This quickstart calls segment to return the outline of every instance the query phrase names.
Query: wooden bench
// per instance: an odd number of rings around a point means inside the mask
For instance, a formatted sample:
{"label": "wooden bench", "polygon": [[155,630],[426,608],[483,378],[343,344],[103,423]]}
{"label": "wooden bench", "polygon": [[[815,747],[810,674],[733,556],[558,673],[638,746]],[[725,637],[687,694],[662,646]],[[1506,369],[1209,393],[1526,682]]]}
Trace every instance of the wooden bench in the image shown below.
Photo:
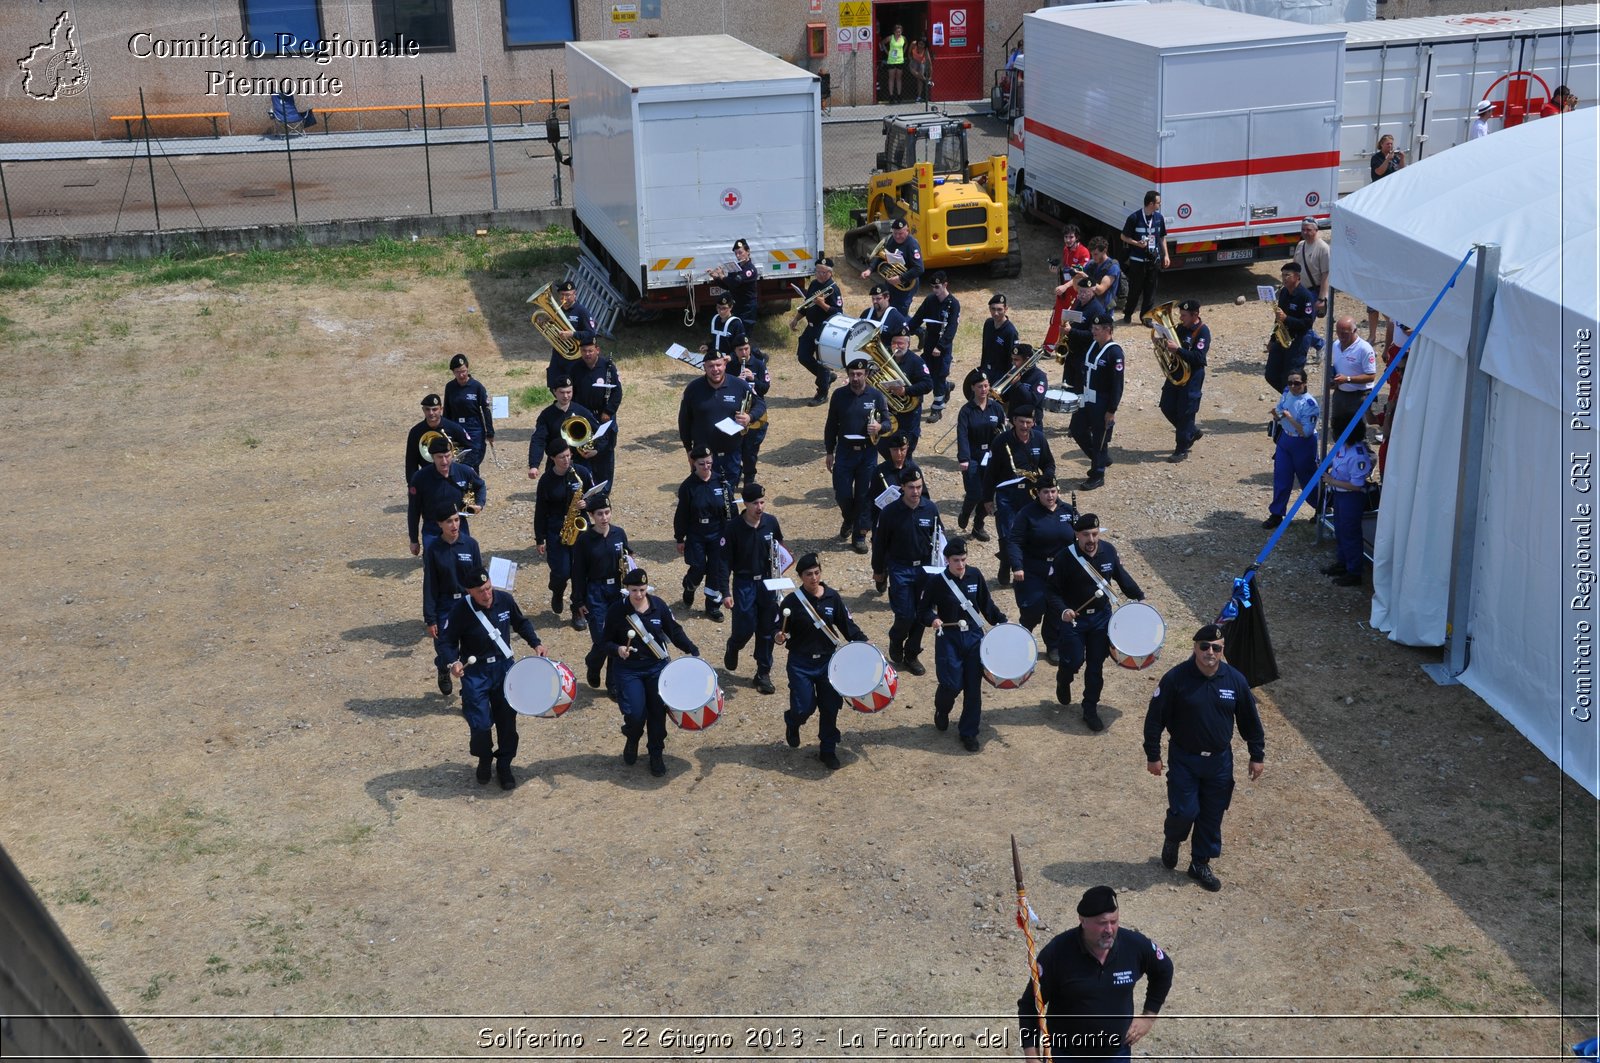
{"label": "wooden bench", "polygon": [[[421,104],[319,107],[312,108],[318,116],[333,114],[367,112],[388,112],[399,111],[404,114],[407,132],[413,129],[410,113],[414,110],[425,112],[430,110],[436,112],[436,128],[443,129],[444,111],[465,108],[483,108],[482,101],[474,102],[451,102],[427,104],[425,110]],[[519,125],[525,124],[525,108],[541,105],[565,105],[569,102],[568,98],[491,101],[490,107],[511,107],[517,112]],[[331,122],[323,121],[324,133],[331,132]]]}
{"label": "wooden bench", "polygon": [[139,115],[109,116],[112,121],[122,120],[125,124],[126,136],[129,141],[133,141],[132,122],[145,120],[152,121],[199,119],[203,118],[211,121],[214,138],[221,139],[217,120],[231,117],[229,112],[197,112],[193,113],[170,113]]}

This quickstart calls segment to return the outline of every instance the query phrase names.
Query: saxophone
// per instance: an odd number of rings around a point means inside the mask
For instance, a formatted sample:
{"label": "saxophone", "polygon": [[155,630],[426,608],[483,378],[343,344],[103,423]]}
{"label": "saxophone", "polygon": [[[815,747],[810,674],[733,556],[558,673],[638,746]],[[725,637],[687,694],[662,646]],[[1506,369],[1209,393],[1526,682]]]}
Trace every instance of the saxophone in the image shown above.
{"label": "saxophone", "polygon": [[1032,499],[1036,499],[1038,494],[1037,481],[1041,475],[1041,471],[1037,469],[1021,470],[1016,466],[1014,454],[1011,447],[1003,439],[999,445],[1006,455],[1008,463],[1011,468],[1012,478],[1020,477],[1026,480],[1025,488]]}
{"label": "saxophone", "polygon": [[589,522],[579,513],[583,497],[582,479],[575,475],[568,482],[571,489],[569,502],[559,537],[561,544],[569,547],[575,544],[579,535],[589,527]]}

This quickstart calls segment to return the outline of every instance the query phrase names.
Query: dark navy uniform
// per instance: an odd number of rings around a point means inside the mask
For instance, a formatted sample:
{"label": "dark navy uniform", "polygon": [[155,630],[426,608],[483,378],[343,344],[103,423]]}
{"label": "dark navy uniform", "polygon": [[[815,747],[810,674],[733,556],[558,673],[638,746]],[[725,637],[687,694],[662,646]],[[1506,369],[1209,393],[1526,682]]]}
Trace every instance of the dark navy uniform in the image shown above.
{"label": "dark navy uniform", "polygon": [[914,661],[921,655],[924,629],[917,624],[917,611],[926,579],[923,567],[936,564],[935,541],[940,524],[938,506],[923,496],[916,507],[910,507],[904,495],[882,511],[873,536],[871,562],[873,572],[888,579],[889,599],[894,618],[889,633],[889,658],[897,665]]}
{"label": "dark navy uniform", "polygon": [[1044,371],[1036,365],[1013,382],[1002,397],[1007,406],[1029,405],[1034,408],[1035,428],[1041,430],[1045,427],[1046,411],[1044,404],[1045,393],[1048,388],[1048,379]]}
{"label": "dark navy uniform", "polygon": [[731,485],[715,476],[714,470],[704,481],[694,472],[679,485],[674,516],[674,538],[683,548],[683,557],[688,567],[682,582],[685,600],[689,599],[704,578],[708,610],[719,609],[728,592],[728,572],[724,541],[727,524],[735,517],[736,509]]}
{"label": "dark navy uniform", "polygon": [[1312,330],[1315,323],[1315,294],[1302,284],[1294,289],[1283,286],[1277,296],[1276,305],[1287,314],[1284,323],[1291,341],[1287,349],[1278,342],[1275,329],[1269,341],[1264,377],[1275,393],[1281,394],[1287,385],[1287,378],[1291,372],[1304,372],[1308,348],[1314,336]]}
{"label": "dark navy uniform", "polygon": [[[902,466],[895,466],[892,458],[886,458],[873,469],[870,491],[870,497],[874,500],[872,519],[874,530],[882,516],[884,510],[877,507],[876,500],[890,487],[899,488],[902,474],[907,470],[920,472],[919,464],[908,459]],[[924,480],[924,498],[928,498],[926,490],[926,480]]]}
{"label": "dark navy uniform", "polygon": [[[1081,925],[1056,936],[1038,953],[1039,991],[1044,1004],[1050,1041],[1050,1058],[1061,1060],[1119,1060],[1131,1058],[1125,1039],[1132,1021],[1134,988],[1141,975],[1148,978],[1143,1012],[1158,1014],[1171,989],[1175,969],[1170,957],[1142,933],[1120,926],[1104,963],[1099,962],[1086,946]],[[1039,1043],[1038,1012],[1031,980],[1017,1001],[1021,1046],[1037,1048]]]}
{"label": "dark navy uniform", "polygon": [[725,652],[725,663],[729,671],[736,670],[738,653],[753,637],[755,641],[754,655],[758,676],[769,676],[772,668],[776,609],[775,595],[763,586],[762,581],[779,576],[773,563],[774,544],[784,542],[780,524],[774,515],[764,513],[753,528],[743,514],[729,522],[725,533],[727,566],[732,575],[732,628]]}
{"label": "dark navy uniform", "polygon": [[[937,617],[944,625],[935,638],[936,673],[938,680],[935,698],[935,723],[942,731],[959,693],[964,702],[958,723],[958,734],[963,738],[976,740],[981,722],[983,667],[978,650],[984,633],[972,620],[961,601],[967,601],[985,621],[992,625],[1006,622],[1006,616],[994,604],[984,577],[970,564],[963,577],[957,580],[946,566],[942,574],[927,578],[918,609],[917,621],[924,627],[930,626]],[[958,623],[967,621],[967,631],[959,630]]]}
{"label": "dark navy uniform", "polygon": [[747,330],[744,321],[730,313],[726,318],[719,312],[710,319],[710,338],[707,350],[731,357],[735,347],[746,338]]}
{"label": "dark navy uniform", "polygon": [[1068,327],[1066,343],[1067,357],[1063,369],[1063,380],[1070,390],[1081,393],[1084,385],[1082,356],[1093,343],[1091,322],[1096,316],[1110,316],[1110,304],[1095,295],[1084,302],[1075,302],[1073,308],[1082,315],[1082,320],[1071,322]]}
{"label": "dark navy uniform", "polygon": [[992,498],[987,476],[988,465],[992,463],[991,448],[994,440],[1003,430],[1006,414],[1003,406],[991,398],[982,409],[969,400],[959,412],[956,436],[958,462],[962,468],[964,496],[958,524],[965,529],[969,519],[973,519],[975,531],[981,529],[985,513],[985,503]]}
{"label": "dark navy uniform", "polygon": [[1264,734],[1255,699],[1244,676],[1230,664],[1221,661],[1215,676],[1206,677],[1192,658],[1167,671],[1151,697],[1144,728],[1144,751],[1148,762],[1161,761],[1160,742],[1163,730],[1170,733],[1167,779],[1169,805],[1163,830],[1169,843],[1181,843],[1193,828],[1192,860],[1205,863],[1221,854],[1221,823],[1234,791],[1232,737],[1235,726],[1247,745],[1250,762],[1264,763]]}
{"label": "dark navy uniform", "polygon": [[[597,327],[596,321],[590,312],[580,302],[574,301],[572,308],[566,308],[564,312],[577,335],[574,340],[579,340],[587,334],[595,334]],[[567,359],[553,348],[546,372],[547,386],[553,389],[558,378],[571,376],[573,367],[579,363],[578,359]]]}
{"label": "dark navy uniform", "polygon": [[607,535],[602,536],[594,525],[582,532],[573,548],[572,581],[572,601],[587,610],[585,615],[592,642],[591,651],[584,657],[591,686],[595,686],[604,654],[601,644],[601,636],[608,611],[619,604],[623,592],[621,580],[626,566],[624,558],[631,553],[626,534],[619,526],[612,524]]}
{"label": "dark navy uniform", "polygon": [[1118,261],[1108,255],[1100,262],[1095,262],[1091,254],[1091,262],[1083,269],[1098,291],[1105,278],[1110,277],[1110,282],[1099,296],[1106,308],[1106,313],[1110,314],[1115,308],[1123,276],[1123,271]]}
{"label": "dark navy uniform", "polygon": [[903,258],[905,268],[898,277],[891,278],[885,271],[886,262],[879,260],[872,267],[888,287],[891,305],[902,314],[908,314],[910,304],[920,285],[920,279],[925,270],[922,254],[918,240],[908,232],[903,242],[898,242],[891,236],[885,245],[885,252],[900,254]]}
{"label": "dark navy uniform", "polygon": [[[906,436],[908,443],[908,455],[914,455],[920,438],[923,411],[924,397],[933,391],[934,383],[926,365],[920,356],[908,349],[903,357],[894,359],[910,382],[903,397],[896,397],[914,402],[913,408],[903,414],[897,414],[897,432]],[[879,452],[887,456],[884,442],[880,437]]]}
{"label": "dark navy uniform", "polygon": [[983,325],[980,367],[992,384],[1002,378],[1012,367],[1012,355],[1020,339],[1016,327],[1008,318],[997,327],[992,315]]}
{"label": "dark navy uniform", "polygon": [[753,422],[766,414],[766,402],[751,385],[729,373],[720,387],[714,388],[705,376],[685,386],[678,413],[678,435],[686,453],[704,447],[712,452],[717,476],[731,485],[741,484],[743,477],[743,455],[744,433],[729,435],[714,427],[723,420],[735,417],[748,396],[750,401],[749,416]]}
{"label": "dark navy uniform", "polygon": [[[535,544],[545,548],[544,555],[549,569],[548,586],[552,594],[552,610],[558,614],[562,612],[562,599],[572,573],[574,547],[562,543],[561,535],[574,491],[581,495],[595,484],[592,473],[585,465],[573,464],[564,475],[547,468],[537,483],[534,520]],[[571,603],[575,615],[583,599],[575,592]]]}
{"label": "dark navy uniform", "polygon": [[880,426],[889,423],[886,397],[869,383],[858,396],[848,385],[838,387],[831,397],[825,423],[823,440],[826,453],[834,457],[832,477],[836,501],[855,542],[862,542],[872,522],[873,510],[870,487],[876,456],[866,425],[874,418]]}
{"label": "dark navy uniform", "polygon": [[758,314],[760,273],[752,259],[742,263],[736,263],[716,283],[725,288],[733,301],[733,314],[742,321],[746,333],[753,332]]}
{"label": "dark navy uniform", "polygon": [[456,422],[467,432],[471,440],[470,450],[462,455],[463,460],[475,469],[481,467],[486,454],[487,442],[494,438],[491,401],[487,390],[482,383],[469,376],[467,383],[463,385],[452,379],[445,384],[443,395],[444,407],[447,418]]}
{"label": "dark navy uniform", "polygon": [[423,617],[425,626],[434,628],[439,633],[434,636],[435,669],[444,669],[448,663],[444,651],[443,629],[457,603],[464,598],[467,578],[482,567],[480,548],[476,540],[465,534],[459,534],[455,543],[448,543],[441,537],[432,542],[423,557]]}
{"label": "dark navy uniform", "polygon": [[[553,403],[540,412],[530,439],[528,465],[529,469],[547,469],[549,465],[548,446],[561,437],[561,428],[565,421],[574,416],[582,417],[588,424],[591,440],[599,425],[598,417],[589,410],[576,402],[571,402],[565,411]],[[615,448],[615,434],[614,429],[592,447],[597,455],[603,451],[610,452]],[[584,464],[590,464],[586,458]]]}
{"label": "dark navy uniform", "polygon": [[[1012,535],[1016,514],[1033,501],[1036,491],[1033,485],[1042,477],[1055,478],[1056,464],[1049,444],[1042,432],[1035,426],[1026,441],[1020,440],[1014,429],[1006,432],[994,441],[987,474],[987,489],[993,500],[996,527],[1001,540],[1001,583],[1009,583],[1011,570],[1006,559],[1006,549]],[[1024,475],[1030,472],[1038,474],[1030,477]]]}
{"label": "dark navy uniform", "polygon": [[[647,751],[653,760],[662,756],[666,734],[666,707],[659,694],[659,678],[668,661],[643,644],[629,620],[630,616],[637,615],[653,642],[666,654],[668,641],[690,656],[699,656],[699,651],[663,601],[654,595],[647,595],[647,610],[640,614],[627,599],[616,603],[608,612],[597,649],[609,660],[609,674],[616,687],[618,704],[623,717],[621,733],[632,740],[645,734]],[[623,646],[631,646],[626,659],[616,652]],[[629,633],[635,636],[630,643]]]}
{"label": "dark navy uniform", "polygon": [[[744,485],[748,485],[756,481],[760,450],[766,438],[768,429],[768,413],[763,413],[758,417],[753,416],[751,424],[742,435],[741,467]],[[749,357],[744,359],[736,357],[731,360],[728,367],[728,375],[742,379],[742,373],[748,370],[752,378],[746,381],[764,401],[771,388],[771,381],[768,360],[760,350],[751,345]]]}
{"label": "dark navy uniform", "polygon": [[[458,462],[452,462],[448,476],[441,476],[433,463],[421,468],[413,475],[408,490],[408,506],[407,519],[410,542],[426,547],[439,536],[439,516],[462,511],[469,494],[480,510],[486,502],[486,485],[474,468]],[[463,517],[461,527],[463,534],[469,533],[467,518]]]}
{"label": "dark navy uniform", "polygon": [[1122,245],[1126,253],[1125,267],[1129,280],[1129,289],[1123,320],[1127,324],[1136,310],[1142,315],[1148,315],[1154,305],[1165,248],[1167,229],[1164,217],[1158,209],[1147,216],[1142,208],[1130,213],[1121,230],[1123,236],[1138,242],[1138,246]]}
{"label": "dark navy uniform", "polygon": [[[837,722],[843,699],[829,681],[827,671],[835,647],[831,638],[816,625],[799,599],[807,592],[799,586],[783,598],[778,613],[788,609],[789,615],[781,621],[785,631],[788,654],[786,666],[790,703],[784,719],[788,728],[796,732],[816,711],[819,716],[819,754],[825,759],[834,753],[840,736]],[[850,642],[865,642],[869,639],[858,626],[836,590],[823,585],[821,596],[807,599],[823,623],[831,626],[836,634]]]}
{"label": "dark navy uniform", "polygon": [[930,413],[942,411],[955,386],[949,380],[953,356],[953,346],[958,332],[960,315],[960,302],[954,295],[946,295],[942,300],[933,294],[924,299],[911,318],[913,331],[919,331],[922,338],[920,352],[934,382],[933,401]]}
{"label": "dark navy uniform", "polygon": [[807,323],[797,341],[797,361],[816,378],[819,399],[825,395],[825,390],[833,374],[817,360],[816,354],[821,334],[827,321],[842,311],[842,292],[837,283],[831,280],[825,283],[813,278],[806,290],[806,297],[810,298],[820,292],[826,292],[826,305],[821,305],[822,300],[800,312]]}
{"label": "dark navy uniform", "polygon": [[[503,694],[503,681],[513,662],[509,650],[512,631],[521,636],[530,647],[537,648],[542,644],[532,624],[509,593],[495,589],[489,608],[480,610],[470,595],[456,603],[441,631],[442,651],[446,666],[476,656],[475,663],[466,666],[461,682],[463,712],[470,729],[470,753],[481,760],[496,756],[503,782],[508,776],[509,767],[516,754],[519,742],[515,713]],[[500,638],[496,643],[479,618],[484,617]],[[498,750],[493,745],[491,728],[498,733]]]}
{"label": "dark navy uniform", "polygon": [[606,438],[602,438],[593,457],[585,459],[598,481],[615,484],[615,459],[619,428],[618,415],[623,398],[623,390],[616,367],[608,358],[601,356],[593,367],[587,366],[581,359],[573,363],[567,363],[570,367],[568,374],[574,385],[574,403],[592,411],[597,423],[597,431],[600,424],[612,422]]}
{"label": "dark navy uniform", "polygon": [[471,441],[465,429],[447,418],[441,418],[440,425],[431,428],[425,419],[414,425],[408,434],[406,445],[406,471],[405,478],[408,486],[417,470],[432,465],[431,461],[423,456],[420,445],[421,438],[427,431],[438,431],[444,433],[458,452],[463,452],[471,446]]}
{"label": "dark navy uniform", "polygon": [[1121,347],[1113,340],[1102,344],[1093,342],[1083,357],[1083,378],[1082,405],[1073,413],[1069,426],[1069,434],[1080,447],[1090,463],[1088,481],[1103,478],[1107,466],[1112,462],[1108,449],[1115,423],[1108,423],[1107,416],[1116,414],[1121,401],[1124,384],[1124,356]]}
{"label": "dark navy uniform", "polygon": [[1020,623],[1031,631],[1043,620],[1044,644],[1049,647],[1057,646],[1060,610],[1051,611],[1047,607],[1047,585],[1052,561],[1059,552],[1076,540],[1073,525],[1077,512],[1072,505],[1058,498],[1055,508],[1049,511],[1036,499],[1017,513],[1009,536],[1003,546],[1014,581],[1017,570],[1023,573],[1022,582],[1015,587]]}
{"label": "dark navy uniform", "polygon": [[900,333],[903,328],[908,335],[913,330],[911,320],[902,309],[895,306],[892,297],[894,290],[891,286],[891,302],[881,312],[871,305],[860,314],[860,319],[877,325],[879,329],[879,337],[887,351],[891,337]]}
{"label": "dark navy uniform", "polygon": [[1104,539],[1098,541],[1094,555],[1081,555],[1075,542],[1055,556],[1047,586],[1047,606],[1059,618],[1064,610],[1071,609],[1078,613],[1075,620],[1061,624],[1057,678],[1057,699],[1064,706],[1071,702],[1071,684],[1080,668],[1085,668],[1082,710],[1086,717],[1096,714],[1103,687],[1103,665],[1111,649],[1108,631],[1112,610],[1111,603],[1102,597],[1096,597],[1097,585],[1077,559],[1081,556],[1099,573],[1101,579],[1116,586],[1131,600],[1142,601],[1145,594],[1122,566],[1115,547]]}
{"label": "dark navy uniform", "polygon": [[1167,380],[1163,382],[1159,405],[1160,410],[1175,430],[1175,454],[1186,454],[1192,446],[1196,435],[1195,419],[1201,399],[1211,339],[1209,328],[1202,323],[1192,328],[1183,324],[1177,325],[1175,337],[1182,349],[1176,354],[1191,370],[1190,378],[1183,387],[1177,387]]}

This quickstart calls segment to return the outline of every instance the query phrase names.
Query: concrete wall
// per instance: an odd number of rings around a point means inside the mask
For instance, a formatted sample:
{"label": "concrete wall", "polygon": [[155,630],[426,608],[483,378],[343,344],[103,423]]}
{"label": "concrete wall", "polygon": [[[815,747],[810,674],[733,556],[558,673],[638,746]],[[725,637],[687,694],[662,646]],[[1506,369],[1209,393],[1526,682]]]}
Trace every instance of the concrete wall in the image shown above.
{"label": "concrete wall", "polygon": [[[0,4],[0,39],[13,43],[0,96],[0,138],[26,140],[111,138],[124,135],[124,125],[111,116],[139,113],[141,88],[147,113],[227,112],[220,132],[251,135],[267,130],[268,95],[247,94],[237,83],[212,84],[217,77],[324,79],[324,92],[297,91],[297,100],[312,107],[413,104],[419,101],[419,77],[425,78],[429,102],[480,102],[485,74],[494,100],[547,97],[553,68],[557,95],[565,95],[560,45],[509,49],[504,45],[502,0],[456,0],[451,5],[455,50],[408,57],[333,58],[328,62],[276,57],[139,57],[134,50],[150,50],[140,33],[162,41],[239,40],[245,28],[240,0],[56,0]],[[621,34],[673,36],[726,32],[809,69],[830,71],[835,105],[872,102],[872,52],[839,53],[835,37],[842,6],[835,0],[822,0],[820,14],[810,14],[812,0],[635,0],[630,5],[642,14],[659,11],[661,17],[615,22],[613,0],[575,0],[580,39],[611,39]],[[972,20],[982,15],[986,41],[982,86],[1004,62],[1004,41],[1039,0],[968,0]],[[322,33],[358,42],[374,39],[374,15],[371,0],[320,0]],[[400,113],[337,116],[335,129],[390,128],[406,124]],[[806,58],[806,23],[826,23],[830,54],[821,61]],[[210,135],[209,120],[161,121],[152,128],[162,136]],[[889,19],[927,4],[880,3],[875,16]],[[465,109],[446,113],[445,124],[472,124],[482,118]],[[32,79],[17,66],[38,43],[46,44],[30,64]],[[63,30],[52,33],[64,11],[75,51],[70,50]],[[508,110],[496,115],[497,122],[514,119]]]}

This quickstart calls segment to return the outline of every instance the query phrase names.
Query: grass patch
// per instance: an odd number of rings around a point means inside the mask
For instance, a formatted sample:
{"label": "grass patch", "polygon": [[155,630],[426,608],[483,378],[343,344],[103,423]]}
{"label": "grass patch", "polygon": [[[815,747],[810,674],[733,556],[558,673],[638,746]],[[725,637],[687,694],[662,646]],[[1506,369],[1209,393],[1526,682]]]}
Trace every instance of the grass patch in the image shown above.
{"label": "grass patch", "polygon": [[531,385],[515,391],[513,395],[513,405],[518,410],[541,410],[553,401],[553,396],[549,388],[543,385]]}
{"label": "grass patch", "polygon": [[307,926],[297,914],[286,924],[261,915],[252,919],[246,925],[254,946],[261,952],[260,957],[242,966],[240,972],[265,974],[269,986],[278,987],[302,982],[308,974],[326,975],[331,966],[322,949],[302,950],[299,940],[306,934]]}
{"label": "grass patch", "polygon": [[0,267],[0,290],[23,290],[40,285],[47,279],[51,272],[48,267],[35,263],[21,263]]}
{"label": "grass patch", "polygon": [[867,205],[865,191],[838,190],[826,193],[824,201],[825,222],[829,228],[848,229],[853,225],[850,215],[852,210],[864,210]]}
{"label": "grass patch", "polygon": [[165,985],[170,984],[174,976],[169,973],[152,976],[144,986],[136,992],[140,1001],[148,1004],[153,1002],[161,996]]}
{"label": "grass patch", "polygon": [[223,814],[204,810],[177,800],[168,800],[151,812],[125,816],[124,829],[131,839],[145,847],[148,860],[184,864],[197,858],[226,854],[237,847],[238,841],[225,833],[232,824]]}
{"label": "grass patch", "polygon": [[349,846],[357,849],[370,839],[375,830],[375,825],[353,822],[341,826],[334,834],[330,840],[331,844]]}

